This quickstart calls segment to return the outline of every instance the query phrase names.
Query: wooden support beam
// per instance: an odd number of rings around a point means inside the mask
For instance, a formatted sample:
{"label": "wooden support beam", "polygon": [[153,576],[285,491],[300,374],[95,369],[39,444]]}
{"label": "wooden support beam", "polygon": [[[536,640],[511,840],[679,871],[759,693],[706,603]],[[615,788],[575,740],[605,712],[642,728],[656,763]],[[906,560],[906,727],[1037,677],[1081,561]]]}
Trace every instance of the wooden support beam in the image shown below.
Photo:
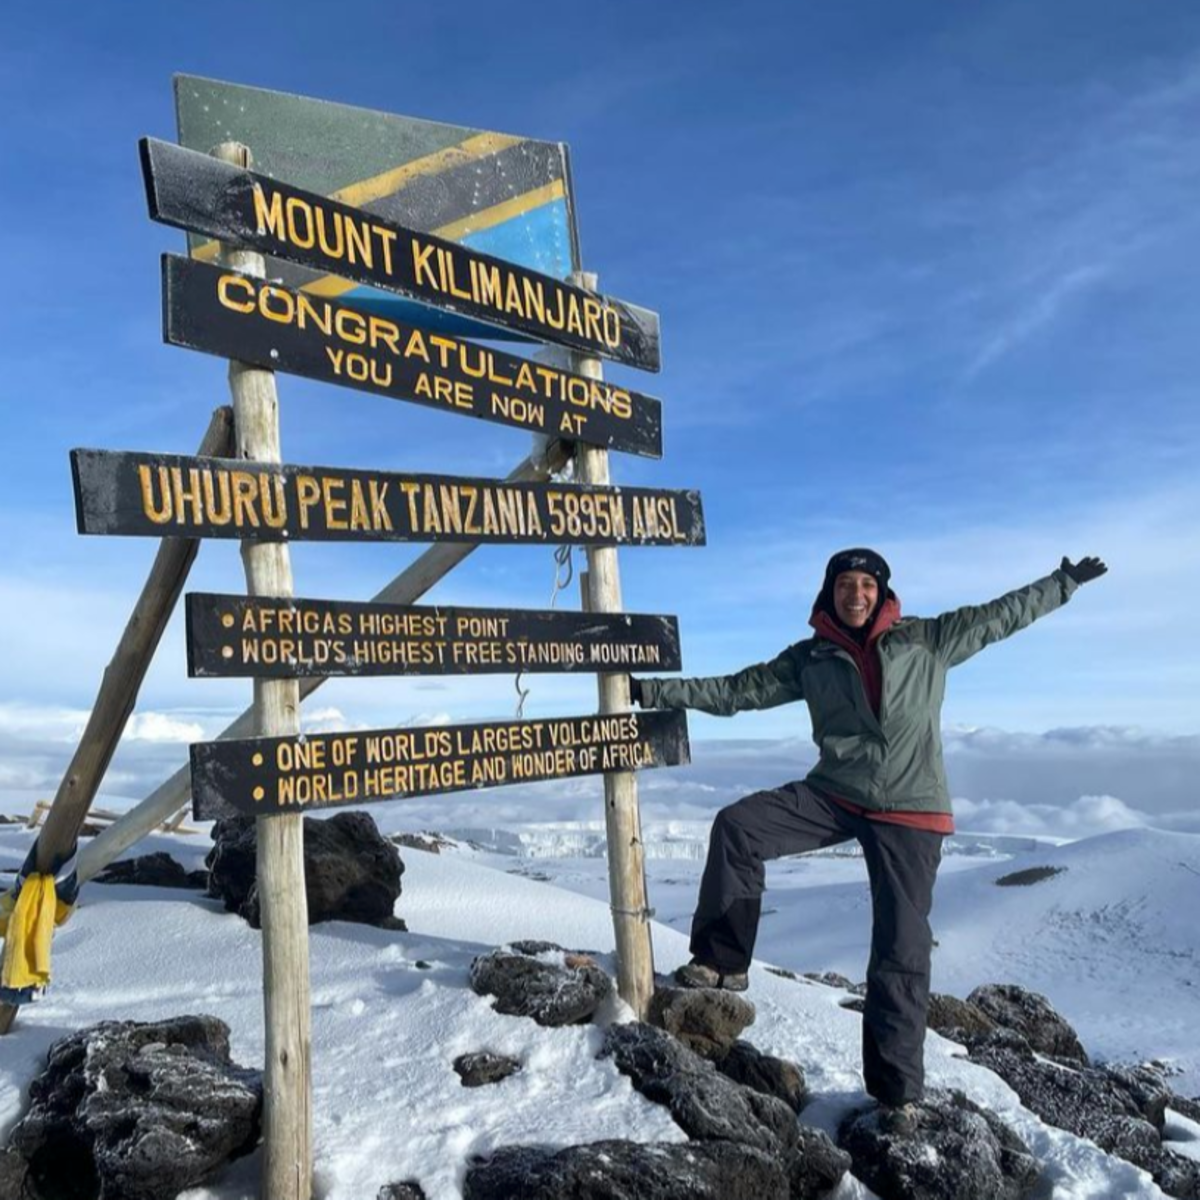
{"label": "wooden support beam", "polygon": [[[36,843],[36,870],[41,873],[57,872],[72,856],[79,835],[137,699],[144,677],[184,586],[201,542],[196,538],[166,538],[162,542],[112,658],[106,668],[84,732],[56,792]],[[232,451],[233,410],[224,406],[214,411],[198,452],[203,455],[229,455]],[[15,1018],[16,1006],[0,1003],[0,1036],[8,1032]]]}
{"label": "wooden support beam", "polygon": [[[606,830],[611,904],[616,944],[619,994],[642,1021],[646,1018],[654,989],[654,973],[636,773],[625,771],[604,774]],[[598,613],[623,612],[617,547],[591,547],[587,549],[586,610]],[[580,443],[576,448],[576,476],[580,483],[610,485],[608,450]],[[598,681],[600,713],[619,713],[631,710],[628,674],[600,674]],[[572,368],[576,373],[598,380],[603,377],[601,360],[572,352]],[[593,293],[596,289],[596,274],[580,272],[571,281]]]}
{"label": "wooden support beam", "polygon": [[[265,1032],[262,1194],[275,1200],[312,1200],[311,1018],[308,925],[303,852],[303,816],[298,814],[257,820],[257,887],[261,914]],[[258,463],[282,462],[278,400],[274,372],[231,360],[228,375],[233,402],[236,457]],[[294,594],[289,548],[282,542],[242,541],[241,552],[249,595],[288,598]],[[300,697],[297,679],[254,680],[254,729],[259,736],[294,735],[300,732]],[[221,264],[262,279],[266,262],[260,253],[222,245]],[[224,143],[213,152],[217,159],[248,170],[251,151],[238,143]]]}
{"label": "wooden support beam", "polygon": [[[190,766],[185,763],[182,767],[113,825],[102,832],[79,852],[77,876],[81,884],[91,879],[113,861],[187,804],[190,794]],[[479,547],[473,544],[440,543],[432,546],[371,598],[374,603],[413,604]],[[511,482],[528,482],[548,479],[566,464],[571,449],[562,442],[554,442],[524,459],[506,478]],[[254,736],[253,707],[245,710],[220,733],[219,738],[240,738]],[[300,682],[300,697],[303,701],[323,684],[323,678],[307,678]]]}

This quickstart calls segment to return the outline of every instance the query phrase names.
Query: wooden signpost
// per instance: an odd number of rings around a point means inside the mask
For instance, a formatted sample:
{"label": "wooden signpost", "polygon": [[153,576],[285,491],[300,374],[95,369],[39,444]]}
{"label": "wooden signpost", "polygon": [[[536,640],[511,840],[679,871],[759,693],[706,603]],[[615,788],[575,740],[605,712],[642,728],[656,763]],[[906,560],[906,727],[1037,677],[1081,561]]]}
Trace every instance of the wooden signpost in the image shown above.
{"label": "wooden signpost", "polygon": [[636,713],[369,731],[200,743],[191,747],[194,817],[209,820],[237,811],[262,817],[581,775],[682,764],[690,761],[686,722],[683,712],[654,710]]}
{"label": "wooden signpost", "polygon": [[162,537],[172,535],[271,541],[462,541],[499,544],[704,545],[706,531],[698,492],[533,483],[513,484],[489,479],[291,465],[270,465],[241,460],[79,449],[71,452],[78,530],[86,534]]}
{"label": "wooden signpost", "polygon": [[488,421],[655,458],[662,455],[661,403],[649,396],[369,312],[201,262],[163,256],[164,340],[171,344]]}
{"label": "wooden signpost", "polygon": [[147,138],[140,143],[150,214],[154,220],[378,287],[442,308],[510,328],[539,340],[556,343],[653,371],[661,368],[658,319],[655,313],[620,300],[602,296],[433,235],[420,233],[354,207],[165,142]]}
{"label": "wooden signpost", "polygon": [[677,621],[670,616],[391,605],[308,599],[273,600],[268,598],[194,593],[186,597],[188,668],[191,677],[249,676],[258,678],[587,672],[634,670],[675,671],[681,667]]}
{"label": "wooden signpost", "polygon": [[[674,617],[623,613],[615,547],[704,545],[704,516],[698,492],[611,486],[607,451],[662,456],[660,401],[603,380],[598,356],[654,371],[661,365],[657,314],[595,292],[595,277],[573,272],[569,282],[449,239],[471,232],[465,224],[413,230],[383,212],[357,207],[477,158],[513,153],[520,139],[428,125],[435,146],[329,197],[253,171],[247,146],[228,142],[207,155],[147,138],[140,144],[151,217],[220,242],[218,266],[166,256],[163,261],[164,340],[229,359],[236,434],[232,458],[75,449],[71,455],[78,529],[87,534],[240,540],[248,594],[187,596],[189,674],[254,678],[253,737],[193,745],[189,775],[195,815],[202,820],[241,811],[258,820],[258,888],[262,913],[265,1021],[263,1194],[274,1200],[311,1200],[310,1006],[301,813],[305,811],[603,773],[619,994],[643,1018],[654,986],[635,771],[689,762],[686,716],[680,711],[629,711],[628,671],[680,669],[679,630]],[[563,460],[528,462],[506,480],[282,464],[275,369],[509,426],[575,446],[578,483],[547,480]],[[325,678],[340,675],[467,675],[499,672],[590,672],[597,673],[601,710],[595,715],[300,735],[299,701]],[[410,602],[480,544],[582,545],[589,549],[584,613],[414,605]],[[373,603],[294,598],[288,543],[302,540],[440,543]],[[567,363],[524,359],[464,340],[444,322],[460,318],[574,351]],[[416,306],[392,305],[387,314],[334,301],[338,279],[381,289],[442,315],[441,332],[413,322]],[[507,198],[489,218],[496,229],[517,213],[564,199],[565,147],[557,148],[562,165],[551,189]],[[303,270],[304,291],[265,278],[264,254]],[[145,802],[155,813],[187,786],[173,779]],[[572,263],[578,260],[572,206],[568,212]],[[80,857],[79,879],[89,878],[95,865]],[[122,849],[137,835],[113,830]],[[291,112],[298,98],[276,98]]]}

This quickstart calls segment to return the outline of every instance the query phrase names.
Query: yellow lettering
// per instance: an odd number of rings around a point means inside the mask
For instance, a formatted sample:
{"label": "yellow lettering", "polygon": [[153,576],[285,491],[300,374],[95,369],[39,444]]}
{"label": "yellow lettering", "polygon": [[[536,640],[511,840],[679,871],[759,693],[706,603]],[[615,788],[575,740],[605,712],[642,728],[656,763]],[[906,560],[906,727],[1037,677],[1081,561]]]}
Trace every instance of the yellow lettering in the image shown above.
{"label": "yellow lettering", "polygon": [[155,504],[151,467],[147,465],[139,465],[138,472],[144,515],[155,524],[167,524],[172,518],[173,512],[168,483],[169,477],[167,468],[162,466],[157,467],[157,472],[161,504]]}
{"label": "yellow lettering", "polygon": [[269,233],[281,241],[286,241],[283,208],[282,194],[274,191],[268,208],[261,184],[256,182],[253,189],[256,225],[259,234]]}
{"label": "yellow lettering", "polygon": [[[217,289],[219,302],[225,307],[234,311],[245,313],[253,312],[254,307],[253,297],[254,288],[250,281],[237,275],[225,274],[218,281]],[[252,298],[239,301],[232,298],[230,292],[234,289],[244,289],[245,295]]]}
{"label": "yellow lettering", "polygon": [[301,528],[306,530],[310,527],[309,510],[320,502],[321,494],[320,482],[314,477],[307,475],[299,475],[296,479],[296,489],[299,512],[299,522]]}
{"label": "yellow lettering", "polygon": [[[288,233],[291,243],[300,248],[312,248],[315,243],[313,214],[311,206],[299,197],[288,197],[285,203]],[[298,213],[303,215],[304,225],[302,232],[297,217]]]}
{"label": "yellow lettering", "polygon": [[429,262],[436,248],[433,244],[422,248],[419,242],[414,237],[412,244],[413,263],[415,282],[419,285],[423,283],[430,287],[437,289],[438,285]]}

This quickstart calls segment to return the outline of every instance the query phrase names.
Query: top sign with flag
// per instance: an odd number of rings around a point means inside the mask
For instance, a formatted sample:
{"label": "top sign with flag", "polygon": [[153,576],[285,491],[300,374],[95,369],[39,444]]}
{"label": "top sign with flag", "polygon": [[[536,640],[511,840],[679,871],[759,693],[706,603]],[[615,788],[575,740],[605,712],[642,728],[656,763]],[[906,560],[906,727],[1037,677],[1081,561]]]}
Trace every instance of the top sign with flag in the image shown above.
{"label": "top sign with flag", "polygon": [[[175,76],[175,93],[179,143],[206,154],[222,142],[238,141],[251,148],[256,172],[356,207],[422,233],[428,233],[562,280],[580,266],[566,145],[445,124],[186,75]],[[489,339],[521,339],[521,335],[340,278],[270,257],[266,274],[295,288],[434,329]],[[193,258],[214,259],[217,243],[193,234],[189,239]]]}

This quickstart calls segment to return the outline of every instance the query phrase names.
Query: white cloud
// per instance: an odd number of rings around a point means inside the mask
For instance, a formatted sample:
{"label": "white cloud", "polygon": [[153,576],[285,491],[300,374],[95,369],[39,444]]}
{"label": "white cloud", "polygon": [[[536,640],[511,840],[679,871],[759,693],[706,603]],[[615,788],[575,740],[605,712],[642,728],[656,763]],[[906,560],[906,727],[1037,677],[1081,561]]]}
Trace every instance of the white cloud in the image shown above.
{"label": "white cloud", "polygon": [[1041,283],[1040,290],[1024,298],[1022,308],[1010,316],[995,329],[969,364],[964,377],[970,381],[993,363],[1052,323],[1064,308],[1080,294],[1107,277],[1108,268],[1098,265],[1085,265],[1072,268]]}
{"label": "white cloud", "polygon": [[334,706],[327,706],[320,708],[306,708],[302,706],[301,717],[303,730],[307,733],[323,732],[328,733],[345,732],[365,727],[362,725],[348,720],[342,710]]}
{"label": "white cloud", "polygon": [[168,714],[152,712],[141,712],[132,714],[124,733],[124,739],[132,741],[142,741],[183,744],[203,740],[205,733],[203,726],[193,721],[181,720]]}
{"label": "white cloud", "polygon": [[982,800],[956,799],[954,803],[956,824],[961,833],[975,833],[1036,835],[1069,838],[1081,838],[1122,829],[1142,827],[1153,823],[1149,816],[1130,807],[1119,798],[1107,795],[1089,796],[1080,797],[1069,805],[1025,804],[1010,800]]}

